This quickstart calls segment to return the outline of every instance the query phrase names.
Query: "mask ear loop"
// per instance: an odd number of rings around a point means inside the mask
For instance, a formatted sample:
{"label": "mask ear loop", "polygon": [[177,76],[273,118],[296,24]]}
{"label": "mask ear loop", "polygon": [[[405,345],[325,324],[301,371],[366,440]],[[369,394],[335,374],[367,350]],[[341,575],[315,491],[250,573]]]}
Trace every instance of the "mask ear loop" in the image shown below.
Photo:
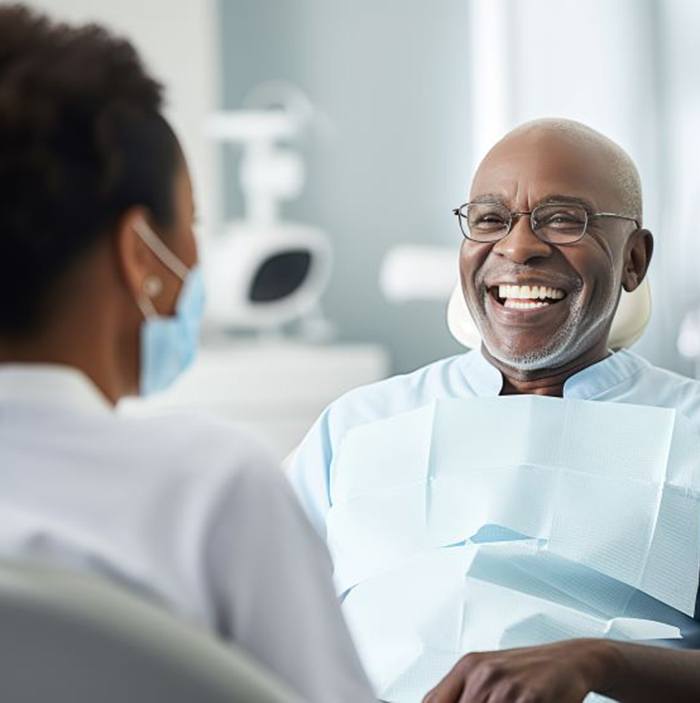
{"label": "mask ear loop", "polygon": [[136,302],[145,320],[158,315],[157,311],[151,299],[156,296],[162,289],[162,283],[158,277],[154,276],[148,276],[144,281],[142,287],[142,294]]}
{"label": "mask ear loop", "polygon": [[154,275],[148,275],[144,281],[142,287],[142,294],[136,301],[139,308],[145,319],[158,315],[157,311],[151,300],[162,292],[162,283],[161,279]]}
{"label": "mask ear loop", "polygon": [[[190,271],[168,248],[143,219],[138,219],[133,226],[134,230],[155,256],[183,282]],[[148,275],[143,283],[143,295],[138,298],[136,302],[145,320],[158,314],[152,302],[152,298],[158,295],[162,290],[162,281],[156,275]]]}
{"label": "mask ear loop", "polygon": [[143,219],[134,223],[133,227],[135,231],[156,257],[183,282],[190,270],[185,266],[176,255],[172,253],[169,249],[155,233],[151,229]]}

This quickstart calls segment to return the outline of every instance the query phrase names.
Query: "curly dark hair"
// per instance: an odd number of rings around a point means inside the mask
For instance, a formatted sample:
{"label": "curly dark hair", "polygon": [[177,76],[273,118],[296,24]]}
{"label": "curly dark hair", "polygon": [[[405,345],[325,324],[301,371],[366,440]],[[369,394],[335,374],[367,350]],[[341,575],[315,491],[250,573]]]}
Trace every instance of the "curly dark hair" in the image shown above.
{"label": "curly dark hair", "polygon": [[175,136],[162,115],[162,86],[148,74],[132,44],[95,25],[73,26],[57,23],[21,5],[0,6],[0,266],[0,336],[23,336],[34,331],[50,313],[51,288],[102,237],[108,235],[126,209],[137,204],[147,207],[155,223],[167,229],[173,219],[173,185],[180,154]]}

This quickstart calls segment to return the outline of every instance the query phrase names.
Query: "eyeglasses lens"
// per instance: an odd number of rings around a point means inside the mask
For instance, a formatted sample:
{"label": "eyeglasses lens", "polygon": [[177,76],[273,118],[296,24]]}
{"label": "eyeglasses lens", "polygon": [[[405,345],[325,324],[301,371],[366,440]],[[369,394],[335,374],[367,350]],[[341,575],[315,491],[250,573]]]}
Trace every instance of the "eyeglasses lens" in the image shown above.
{"label": "eyeglasses lens", "polygon": [[[586,210],[582,205],[571,203],[549,203],[535,207],[530,217],[530,223],[533,230],[542,240],[556,244],[563,244],[575,242],[585,234],[588,218]],[[469,203],[459,211],[460,226],[464,235],[470,239],[479,242],[495,242],[506,236],[511,228],[511,212],[504,204],[495,202]]]}
{"label": "eyeglasses lens", "polygon": [[536,207],[532,212],[531,219],[533,229],[541,239],[556,244],[565,244],[574,242],[581,238],[585,232],[588,218],[585,208],[581,205],[568,203],[560,203],[556,204],[547,204]]}

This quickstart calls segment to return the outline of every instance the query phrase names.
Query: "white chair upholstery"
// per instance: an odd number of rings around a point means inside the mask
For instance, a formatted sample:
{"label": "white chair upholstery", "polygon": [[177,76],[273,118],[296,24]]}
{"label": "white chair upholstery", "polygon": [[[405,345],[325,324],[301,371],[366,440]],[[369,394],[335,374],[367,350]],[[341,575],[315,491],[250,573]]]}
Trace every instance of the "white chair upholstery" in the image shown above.
{"label": "white chair upholstery", "polygon": [[0,561],[0,683],[3,700],[15,703],[141,703],[163,701],[172,703],[301,703],[296,698],[237,649],[219,642],[205,632],[189,626],[167,612],[97,577],[32,564]]}
{"label": "white chair upholstery", "polygon": [[[647,326],[651,313],[651,299],[650,288],[646,277],[639,287],[632,293],[622,292],[621,299],[612,324],[609,345],[612,349],[616,350],[629,347],[639,339]],[[454,338],[464,346],[471,349],[479,347],[481,342],[480,334],[464,300],[461,286],[459,282],[453,291],[448,304],[447,313],[447,320],[448,326]]]}

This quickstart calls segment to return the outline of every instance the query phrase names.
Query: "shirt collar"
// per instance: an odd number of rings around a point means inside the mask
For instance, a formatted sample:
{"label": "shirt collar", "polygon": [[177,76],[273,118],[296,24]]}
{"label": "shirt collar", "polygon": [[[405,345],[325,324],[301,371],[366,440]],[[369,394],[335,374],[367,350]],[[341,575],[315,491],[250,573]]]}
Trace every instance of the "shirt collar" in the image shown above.
{"label": "shirt collar", "polygon": [[85,374],[73,367],[57,365],[29,363],[25,364],[0,364],[0,403],[9,403],[25,405],[36,405],[77,409],[94,414],[112,412],[113,407],[97,387]]}
{"label": "shirt collar", "polygon": [[649,365],[646,361],[632,352],[624,349],[613,353],[602,360],[583,369],[566,380],[563,391],[565,398],[591,399],[626,381],[637,374],[643,368]]}
{"label": "shirt collar", "polygon": [[[583,369],[567,379],[564,385],[564,398],[591,399],[634,376],[648,363],[627,349],[612,353],[604,359]],[[466,381],[478,397],[494,397],[500,394],[504,382],[500,371],[487,361],[480,350],[473,350],[463,356],[463,373]]]}
{"label": "shirt collar", "polygon": [[500,394],[503,384],[503,379],[500,371],[487,361],[480,350],[473,350],[464,355],[463,360],[463,372],[465,379],[476,395],[480,397],[494,397]]}

